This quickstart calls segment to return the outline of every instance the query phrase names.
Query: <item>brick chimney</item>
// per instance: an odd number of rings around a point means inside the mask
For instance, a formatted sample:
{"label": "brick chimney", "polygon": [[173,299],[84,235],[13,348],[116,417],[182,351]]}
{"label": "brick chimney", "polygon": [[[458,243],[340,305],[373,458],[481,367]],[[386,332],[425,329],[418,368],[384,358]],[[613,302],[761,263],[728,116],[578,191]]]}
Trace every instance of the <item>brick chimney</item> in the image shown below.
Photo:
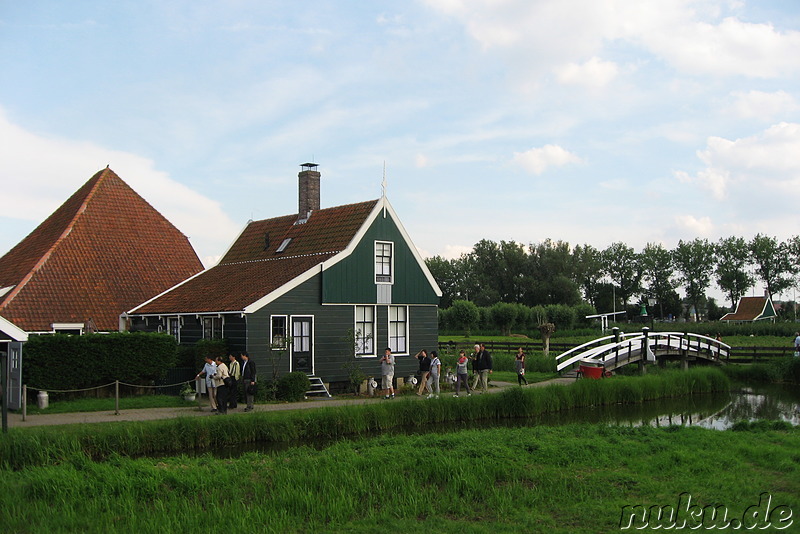
{"label": "brick chimney", "polygon": [[320,209],[320,178],[321,174],[316,170],[318,165],[314,163],[305,163],[301,165],[301,171],[298,175],[299,181],[299,204],[298,219],[307,219],[312,212]]}

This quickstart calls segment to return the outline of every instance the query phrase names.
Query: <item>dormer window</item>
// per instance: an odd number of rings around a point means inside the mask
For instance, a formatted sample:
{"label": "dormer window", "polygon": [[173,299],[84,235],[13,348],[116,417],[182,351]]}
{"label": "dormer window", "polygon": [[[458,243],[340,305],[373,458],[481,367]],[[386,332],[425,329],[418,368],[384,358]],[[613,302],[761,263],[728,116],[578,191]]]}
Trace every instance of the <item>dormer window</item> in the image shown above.
{"label": "dormer window", "polygon": [[292,238],[285,238],[276,251],[276,253],[280,253],[284,251],[286,251],[285,250],[292,240]]}
{"label": "dormer window", "polygon": [[376,283],[393,283],[393,243],[389,242],[383,242],[375,241],[375,279]]}

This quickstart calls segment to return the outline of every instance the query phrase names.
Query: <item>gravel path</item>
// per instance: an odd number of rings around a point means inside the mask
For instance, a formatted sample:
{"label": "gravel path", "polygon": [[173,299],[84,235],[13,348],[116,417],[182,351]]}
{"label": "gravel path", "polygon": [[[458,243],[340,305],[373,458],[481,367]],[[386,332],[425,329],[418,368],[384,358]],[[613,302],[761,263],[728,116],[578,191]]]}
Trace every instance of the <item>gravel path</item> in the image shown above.
{"label": "gravel path", "polygon": [[[117,416],[114,411],[82,412],[55,414],[29,414],[24,422],[21,414],[8,413],[8,426],[21,428],[37,426],[130,421],[139,421],[165,419],[180,417],[199,417],[215,415],[210,409],[205,398],[200,409],[191,407],[134,409],[121,410]],[[280,404],[258,404],[253,408],[257,412],[307,409],[364,404],[376,402],[388,402],[379,397],[356,399],[336,399],[308,400],[303,402]],[[557,378],[532,384],[526,387],[541,387],[553,384],[568,384],[575,381],[570,378]],[[489,393],[497,393],[507,387],[517,387],[514,383],[493,381]],[[242,406],[237,409],[228,411],[229,416],[246,416]],[[413,395],[405,395],[404,398],[419,398]],[[447,392],[442,396],[451,394]]]}

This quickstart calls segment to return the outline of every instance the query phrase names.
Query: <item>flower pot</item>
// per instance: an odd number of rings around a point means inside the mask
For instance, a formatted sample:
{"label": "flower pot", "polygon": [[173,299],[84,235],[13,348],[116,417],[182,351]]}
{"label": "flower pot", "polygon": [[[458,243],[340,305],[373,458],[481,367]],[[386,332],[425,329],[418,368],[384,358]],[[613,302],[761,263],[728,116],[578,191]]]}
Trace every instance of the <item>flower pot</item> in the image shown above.
{"label": "flower pot", "polygon": [[187,394],[183,395],[184,400],[191,402],[195,401],[196,397],[196,393],[190,393],[192,394]]}

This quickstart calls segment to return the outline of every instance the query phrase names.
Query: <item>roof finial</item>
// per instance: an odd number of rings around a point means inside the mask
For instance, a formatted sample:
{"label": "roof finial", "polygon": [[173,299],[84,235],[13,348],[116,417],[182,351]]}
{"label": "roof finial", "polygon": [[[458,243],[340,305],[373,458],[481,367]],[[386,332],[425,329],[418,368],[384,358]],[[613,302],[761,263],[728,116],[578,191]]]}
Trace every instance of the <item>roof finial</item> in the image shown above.
{"label": "roof finial", "polygon": [[386,178],[386,163],[384,160],[383,167],[383,179],[381,184],[382,190],[382,197],[386,197],[386,185],[387,187]]}
{"label": "roof finial", "polygon": [[385,219],[386,213],[385,203],[386,199],[386,185],[387,187],[386,178],[386,163],[384,159],[383,170],[383,177],[381,186],[382,188],[383,211],[383,215]]}

